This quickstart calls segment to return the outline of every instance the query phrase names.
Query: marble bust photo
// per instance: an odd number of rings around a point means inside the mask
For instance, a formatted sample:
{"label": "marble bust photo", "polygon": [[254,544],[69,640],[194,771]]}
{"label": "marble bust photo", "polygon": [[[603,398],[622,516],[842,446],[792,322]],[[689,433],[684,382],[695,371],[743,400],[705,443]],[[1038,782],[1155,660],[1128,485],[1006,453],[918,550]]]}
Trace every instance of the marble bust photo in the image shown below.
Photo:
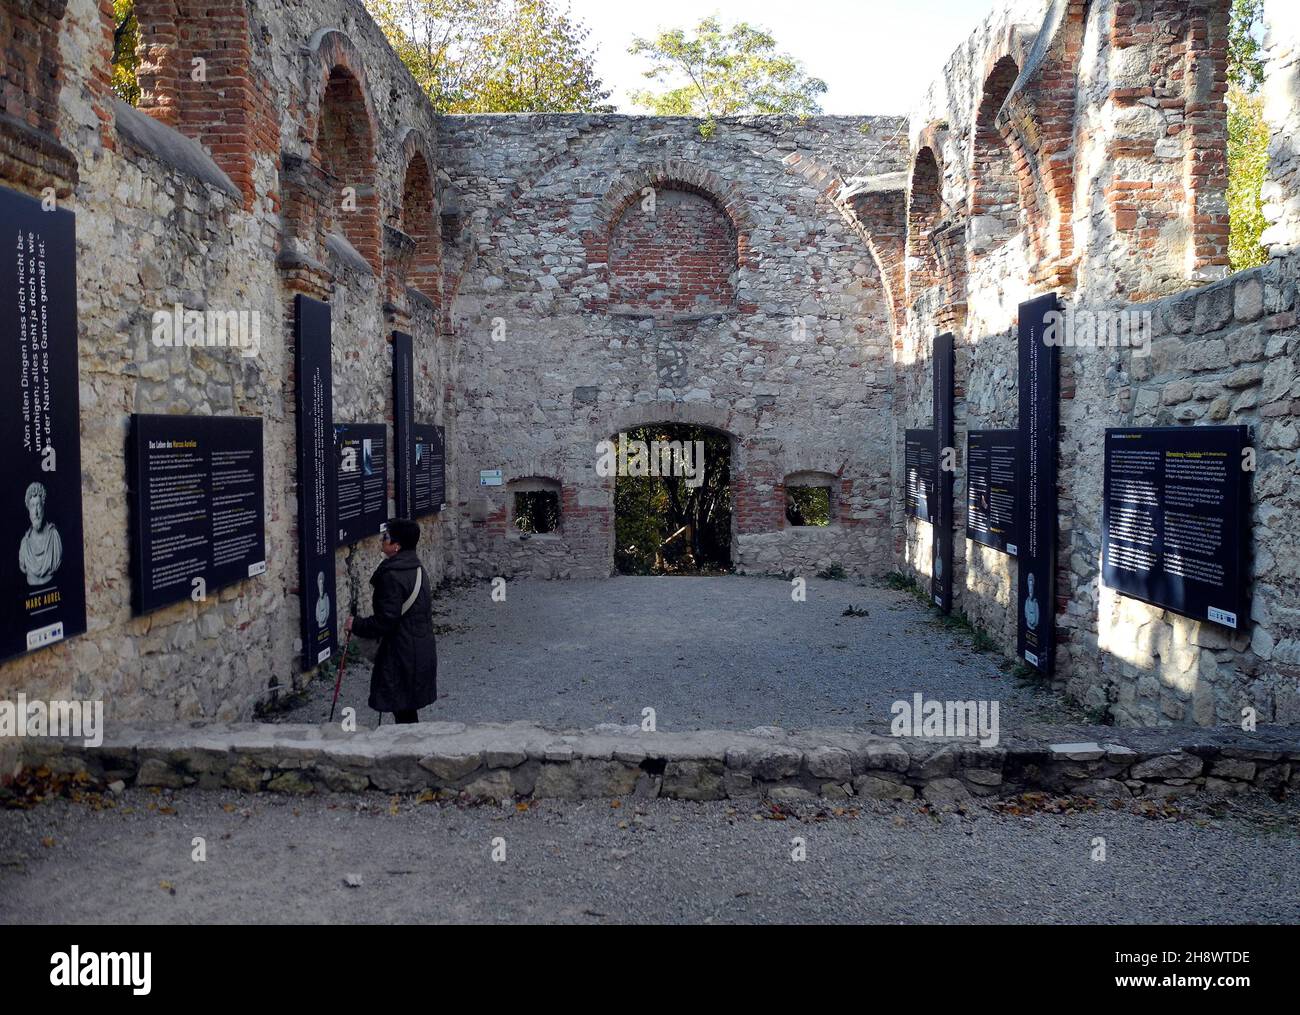
{"label": "marble bust photo", "polygon": [[330,613],[330,600],[325,590],[325,577],[323,572],[318,572],[317,578],[318,596],[315,608],[315,618],[317,627],[324,627],[328,621]]}
{"label": "marble bust photo", "polygon": [[45,518],[46,490],[41,482],[32,482],[27,488],[24,499],[31,525],[22,538],[18,551],[19,568],[26,575],[28,584],[34,586],[48,584],[61,564],[62,554],[61,540],[55,525]]}

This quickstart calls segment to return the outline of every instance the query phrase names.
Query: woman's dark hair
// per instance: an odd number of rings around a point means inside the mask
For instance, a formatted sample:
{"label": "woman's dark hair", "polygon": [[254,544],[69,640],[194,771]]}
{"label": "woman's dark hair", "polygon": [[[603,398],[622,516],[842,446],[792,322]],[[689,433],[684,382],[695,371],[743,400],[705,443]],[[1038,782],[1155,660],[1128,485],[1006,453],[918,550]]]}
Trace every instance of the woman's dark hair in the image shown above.
{"label": "woman's dark hair", "polygon": [[420,536],[420,529],[418,523],[409,519],[391,518],[386,522],[386,529],[389,541],[396,543],[404,550],[414,550],[418,544]]}

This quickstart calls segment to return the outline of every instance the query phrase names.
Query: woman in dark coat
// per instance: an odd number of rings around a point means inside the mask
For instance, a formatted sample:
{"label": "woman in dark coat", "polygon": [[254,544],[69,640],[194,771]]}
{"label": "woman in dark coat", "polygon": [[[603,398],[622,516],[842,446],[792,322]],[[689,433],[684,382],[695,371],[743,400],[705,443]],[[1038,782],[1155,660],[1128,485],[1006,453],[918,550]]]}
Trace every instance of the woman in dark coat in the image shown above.
{"label": "woman in dark coat", "polygon": [[418,523],[404,519],[389,519],[380,547],[386,558],[371,578],[373,589],[373,616],[349,618],[347,628],[360,637],[380,640],[374,663],[369,700],[370,707],[379,712],[393,712],[398,723],[417,723],[418,709],[436,701],[436,641],[432,626],[432,590],[415,551],[420,535]]}

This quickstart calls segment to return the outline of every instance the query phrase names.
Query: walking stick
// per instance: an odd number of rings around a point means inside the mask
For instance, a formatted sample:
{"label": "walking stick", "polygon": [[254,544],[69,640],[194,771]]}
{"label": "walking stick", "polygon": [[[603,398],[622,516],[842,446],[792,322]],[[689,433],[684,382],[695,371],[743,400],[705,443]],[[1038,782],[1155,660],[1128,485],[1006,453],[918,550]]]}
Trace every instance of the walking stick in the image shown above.
{"label": "walking stick", "polygon": [[347,659],[348,649],[352,632],[351,628],[349,627],[346,634],[341,657],[339,661],[338,671],[331,709],[329,721],[332,722],[335,714],[335,709],[339,695]]}

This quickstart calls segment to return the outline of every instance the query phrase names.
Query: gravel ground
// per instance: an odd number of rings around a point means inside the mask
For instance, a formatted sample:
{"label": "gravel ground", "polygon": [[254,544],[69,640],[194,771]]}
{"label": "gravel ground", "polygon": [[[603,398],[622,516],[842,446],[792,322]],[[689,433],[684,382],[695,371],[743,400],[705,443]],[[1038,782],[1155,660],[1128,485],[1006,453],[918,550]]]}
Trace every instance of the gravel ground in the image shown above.
{"label": "gravel ground", "polygon": [[[540,802],[528,808],[465,807],[377,795],[289,798],[221,792],[128,790],[115,807],[101,810],[59,799],[26,811],[0,811],[0,922],[213,923],[292,922],[505,922],[1294,923],[1300,919],[1300,811],[1262,798],[1239,799],[1216,810],[1186,809],[1155,819],[1129,809],[1011,815],[979,805],[967,813],[930,814],[917,804],[873,804],[837,815],[811,810],[775,821],[755,802],[739,805],[649,801]],[[206,837],[207,861],[191,860],[193,836]],[[795,836],[806,840],[806,862],[791,859]],[[1105,838],[1106,861],[1090,859],[1096,836]],[[492,861],[493,839],[504,839],[505,861]],[[345,885],[348,874],[361,875],[358,888]]]}
{"label": "gravel ground", "polygon": [[[792,602],[790,583],[770,577],[619,577],[599,580],[511,581],[505,602],[492,602],[487,582],[445,591],[435,604],[439,646],[439,701],[420,712],[423,720],[495,721],[530,720],[554,727],[589,727],[601,722],[640,723],[644,707],[654,707],[659,730],[747,729],[759,726],[888,728],[891,703],[918,693],[942,700],[998,700],[1003,731],[1043,724],[1080,723],[1085,718],[1059,695],[1015,680],[1001,656],[973,652],[967,636],[938,624],[935,614],[910,595],[878,585],[809,579],[806,602]],[[379,717],[367,708],[370,662],[350,662],[338,706],[353,705],[362,724],[374,725]],[[328,717],[333,681],[319,680],[277,721],[320,722]],[[842,616],[848,606],[868,610],[868,616]]]}

